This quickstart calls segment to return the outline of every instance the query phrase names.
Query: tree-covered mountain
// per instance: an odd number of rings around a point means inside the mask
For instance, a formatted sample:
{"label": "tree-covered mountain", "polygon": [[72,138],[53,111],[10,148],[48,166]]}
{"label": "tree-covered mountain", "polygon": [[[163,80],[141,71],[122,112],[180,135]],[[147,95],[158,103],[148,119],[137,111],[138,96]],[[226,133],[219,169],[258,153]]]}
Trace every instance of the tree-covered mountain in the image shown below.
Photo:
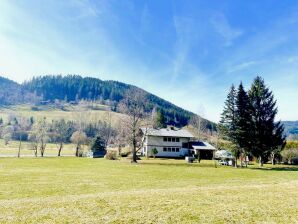
{"label": "tree-covered mountain", "polygon": [[19,84],[13,81],[6,78],[0,76],[0,105],[8,105],[22,103],[26,102],[30,102],[32,99],[33,94],[26,90]]}
{"label": "tree-covered mountain", "polygon": [[292,135],[298,135],[298,121],[283,121],[282,124],[284,125],[285,129],[285,133],[287,136]]}
{"label": "tree-covered mountain", "polygon": [[[45,76],[35,77],[32,79],[23,83],[22,88],[30,92],[34,93],[38,96],[42,97],[44,101],[65,100],[69,102],[74,102],[82,99],[87,100],[97,100],[110,106],[114,111],[118,111],[118,104],[123,98],[127,90],[132,89],[139,89],[138,87],[115,81],[105,81],[95,78],[77,76],[79,75],[57,76],[49,75]],[[187,124],[189,120],[194,114],[177,106],[161,98],[142,90],[145,94],[147,99],[146,109],[149,113],[154,107],[163,113],[168,124],[183,126]],[[207,122],[210,128],[211,123]]]}

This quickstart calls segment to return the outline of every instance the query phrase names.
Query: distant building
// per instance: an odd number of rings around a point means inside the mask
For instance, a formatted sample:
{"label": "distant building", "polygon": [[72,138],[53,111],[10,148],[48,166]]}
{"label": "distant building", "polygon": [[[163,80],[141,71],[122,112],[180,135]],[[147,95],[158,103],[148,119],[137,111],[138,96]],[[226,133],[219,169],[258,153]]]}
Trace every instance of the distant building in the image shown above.
{"label": "distant building", "polygon": [[196,141],[195,137],[191,133],[184,129],[178,129],[171,127],[172,128],[154,129],[141,129],[144,136],[144,144],[142,150],[142,155],[150,157],[153,156],[152,151],[156,147],[157,151],[156,157],[175,158],[182,158],[186,156],[196,155],[200,149],[200,153],[204,155],[202,159],[212,159],[215,148],[208,143],[200,141]]}

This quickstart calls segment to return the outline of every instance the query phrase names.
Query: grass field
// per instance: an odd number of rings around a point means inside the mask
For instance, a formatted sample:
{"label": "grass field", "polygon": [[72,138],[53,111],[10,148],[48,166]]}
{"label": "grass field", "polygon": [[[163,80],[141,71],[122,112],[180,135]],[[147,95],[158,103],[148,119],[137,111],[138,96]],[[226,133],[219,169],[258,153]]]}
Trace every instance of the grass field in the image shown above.
{"label": "grass field", "polygon": [[[20,115],[24,117],[28,118],[32,117],[36,119],[40,119],[46,117],[48,122],[51,122],[53,120],[58,120],[62,119],[69,120],[76,120],[78,116],[77,112],[78,107],[74,106],[70,107],[71,106],[65,107],[67,111],[56,108],[53,106],[41,106],[37,107],[41,110],[36,111],[32,110],[32,105],[15,105],[11,106],[6,106],[8,107],[0,106],[0,118],[3,118],[5,122],[10,114],[16,115]],[[101,109],[94,110],[88,109],[85,113],[87,118],[93,121],[104,120],[105,116],[106,116],[107,112],[106,106],[101,105]],[[112,126],[116,126],[123,115],[119,113],[111,112]]]}
{"label": "grass field", "polygon": [[[5,145],[3,139],[0,139],[0,157],[3,156],[13,156],[13,155],[17,156],[19,147],[19,142],[17,141],[10,141],[8,145]],[[32,145],[31,147],[30,142],[22,142],[21,147],[21,157],[24,156],[32,156],[34,155],[34,151],[32,149]],[[46,147],[45,154],[43,155],[48,156],[53,156],[58,154],[57,144],[48,143]],[[70,155],[75,155],[75,146],[72,144],[65,144],[63,149],[61,152],[61,156]],[[87,149],[87,146],[84,147]]]}
{"label": "grass field", "polygon": [[187,164],[182,160],[164,160],[158,159],[142,160],[139,164],[133,165],[126,160],[111,161],[103,159],[75,158],[0,158],[0,223],[297,223],[298,205],[298,167],[277,166],[273,168],[268,165],[263,170],[252,166],[246,169],[226,167],[215,168],[213,161],[204,161],[200,164]]}

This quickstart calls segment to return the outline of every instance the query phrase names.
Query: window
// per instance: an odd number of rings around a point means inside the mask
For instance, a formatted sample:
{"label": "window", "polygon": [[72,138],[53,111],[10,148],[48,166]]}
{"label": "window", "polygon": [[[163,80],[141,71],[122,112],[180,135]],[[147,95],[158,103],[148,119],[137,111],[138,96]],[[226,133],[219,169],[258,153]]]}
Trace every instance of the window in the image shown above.
{"label": "window", "polygon": [[173,139],[169,137],[168,140],[168,142],[171,142],[172,140]]}
{"label": "window", "polygon": [[167,142],[167,137],[165,137],[164,136],[163,141]]}
{"label": "window", "polygon": [[176,152],[179,152],[179,148],[176,148]]}
{"label": "window", "polygon": [[182,148],[189,148],[189,147],[188,143],[182,143]]}
{"label": "window", "polygon": [[172,138],[172,142],[175,142],[175,139],[177,138]]}
{"label": "window", "polygon": [[163,151],[166,152],[167,152],[167,148],[163,148]]}
{"label": "window", "polygon": [[172,152],[175,152],[175,148],[172,148]]}
{"label": "window", "polygon": [[181,140],[178,138],[175,139],[177,143],[178,142]]}

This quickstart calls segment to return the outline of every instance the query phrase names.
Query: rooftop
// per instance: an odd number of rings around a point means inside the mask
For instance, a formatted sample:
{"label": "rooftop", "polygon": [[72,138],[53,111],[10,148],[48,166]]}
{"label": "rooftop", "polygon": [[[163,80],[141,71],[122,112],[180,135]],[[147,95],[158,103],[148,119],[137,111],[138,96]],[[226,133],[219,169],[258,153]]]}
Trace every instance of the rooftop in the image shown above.
{"label": "rooftop", "polygon": [[190,142],[191,146],[192,144],[193,149],[198,150],[216,150],[216,148],[207,142],[199,141],[195,141],[197,142]]}
{"label": "rooftop", "polygon": [[151,128],[148,129],[142,128],[142,132],[145,133],[150,136],[154,136],[169,137],[181,137],[190,138],[194,138],[194,137],[191,133],[184,129],[170,128],[155,129]]}

